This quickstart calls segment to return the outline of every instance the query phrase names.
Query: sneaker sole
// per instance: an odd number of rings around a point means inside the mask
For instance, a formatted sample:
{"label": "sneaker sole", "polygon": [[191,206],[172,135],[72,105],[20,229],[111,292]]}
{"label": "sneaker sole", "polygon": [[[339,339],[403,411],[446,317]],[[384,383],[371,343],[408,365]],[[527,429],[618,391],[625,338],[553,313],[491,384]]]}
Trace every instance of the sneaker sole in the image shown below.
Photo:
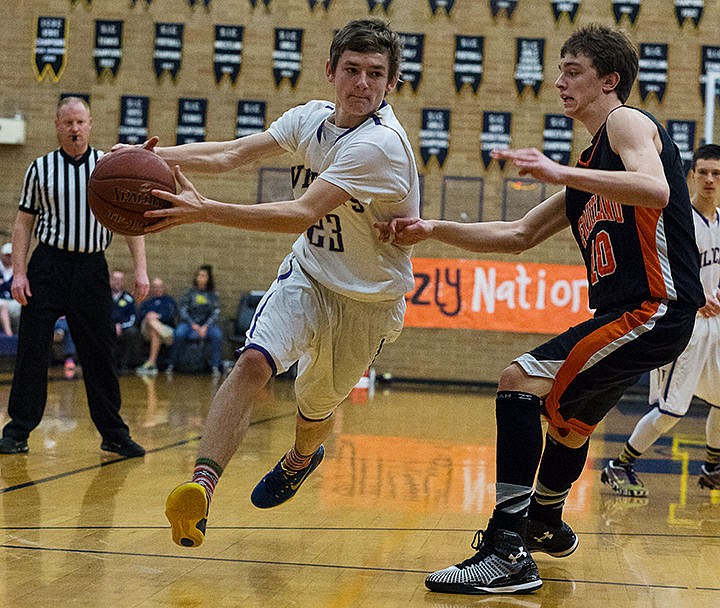
{"label": "sneaker sole", "polygon": [[184,547],[198,547],[204,542],[204,531],[208,510],[208,503],[206,491],[200,484],[192,482],[186,482],[175,488],[169,495],[166,501],[165,515],[171,525],[173,541],[178,545]]}
{"label": "sneaker sole", "polygon": [[532,553],[543,553],[552,557],[557,558],[561,558],[569,556],[575,552],[579,544],[579,538],[576,537],[574,543],[570,548],[559,551],[550,551],[546,549],[539,546],[535,547],[528,547],[528,551]]}
{"label": "sneaker sole", "polygon": [[612,480],[608,475],[604,469],[601,474],[601,482],[606,485],[607,485],[617,494],[621,496],[642,498],[647,497],[648,493],[647,489],[635,490],[624,488]]}
{"label": "sneaker sole", "polygon": [[700,488],[702,488],[712,490],[716,490],[720,489],[720,485],[707,481],[705,478],[701,477],[698,480],[698,484]]}
{"label": "sneaker sole", "polygon": [[431,591],[442,593],[482,595],[501,594],[528,594],[542,587],[542,579],[519,584],[494,587],[484,586],[475,586],[463,583],[445,583],[425,580],[425,587]]}

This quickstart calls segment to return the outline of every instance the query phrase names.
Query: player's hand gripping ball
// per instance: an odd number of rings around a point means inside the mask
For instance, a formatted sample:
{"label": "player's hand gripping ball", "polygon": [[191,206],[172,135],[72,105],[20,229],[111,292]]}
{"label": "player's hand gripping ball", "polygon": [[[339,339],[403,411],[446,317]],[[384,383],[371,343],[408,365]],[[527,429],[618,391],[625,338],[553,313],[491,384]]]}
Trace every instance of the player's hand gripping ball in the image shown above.
{"label": "player's hand gripping ball", "polygon": [[90,207],[97,220],[104,226],[115,233],[132,236],[144,234],[144,229],[157,222],[161,218],[147,218],[142,215],[145,211],[173,206],[170,203],[152,195],[151,191],[155,189],[176,193],[176,184],[172,169],[163,159],[153,152],[143,148],[123,148],[102,156],[98,161],[90,177],[88,188],[88,199]]}

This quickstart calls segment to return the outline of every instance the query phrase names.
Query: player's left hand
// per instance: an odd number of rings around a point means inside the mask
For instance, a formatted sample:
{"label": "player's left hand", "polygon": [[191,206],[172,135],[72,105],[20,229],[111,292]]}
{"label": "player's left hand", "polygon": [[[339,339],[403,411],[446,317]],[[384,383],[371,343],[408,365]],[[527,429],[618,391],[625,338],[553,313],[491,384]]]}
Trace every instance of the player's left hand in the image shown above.
{"label": "player's left hand", "polygon": [[720,301],[716,294],[706,294],[706,304],[698,311],[702,316],[707,318],[717,316],[720,314]]}
{"label": "player's left hand", "polygon": [[152,195],[172,203],[172,207],[147,211],[143,214],[146,218],[161,218],[159,221],[145,228],[145,233],[159,232],[182,224],[202,222],[206,220],[206,203],[207,199],[200,194],[190,180],[182,172],[176,164],[174,171],[176,181],[180,186],[180,191],[176,194],[160,190],[151,190]]}
{"label": "player's left hand", "polygon": [[562,176],[563,166],[553,161],[539,150],[535,148],[526,148],[522,149],[496,149],[492,150],[491,154],[493,158],[501,160],[507,160],[513,163],[519,170],[520,176],[529,175],[539,180],[547,183],[560,184],[564,183]]}

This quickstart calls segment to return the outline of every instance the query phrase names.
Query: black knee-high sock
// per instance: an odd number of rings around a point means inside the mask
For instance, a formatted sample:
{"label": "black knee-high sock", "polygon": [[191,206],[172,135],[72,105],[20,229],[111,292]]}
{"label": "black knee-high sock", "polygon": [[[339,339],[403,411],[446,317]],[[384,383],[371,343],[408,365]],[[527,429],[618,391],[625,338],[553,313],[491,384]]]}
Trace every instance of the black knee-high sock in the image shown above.
{"label": "black knee-high sock", "polygon": [[496,488],[496,506],[491,521],[498,527],[518,531],[522,529],[532,493],[532,487],[542,451],[542,429],[540,419],[541,399],[533,394],[514,391],[498,391],[496,399],[496,419],[497,429],[496,462],[497,479]]}
{"label": "black knee-high sock", "polygon": [[562,520],[562,512],[572,484],[580,477],[586,461],[589,447],[589,441],[579,448],[571,448],[564,445],[547,435],[545,448],[541,460],[535,492],[532,499],[529,510],[530,517],[544,522],[551,525],[559,526]]}

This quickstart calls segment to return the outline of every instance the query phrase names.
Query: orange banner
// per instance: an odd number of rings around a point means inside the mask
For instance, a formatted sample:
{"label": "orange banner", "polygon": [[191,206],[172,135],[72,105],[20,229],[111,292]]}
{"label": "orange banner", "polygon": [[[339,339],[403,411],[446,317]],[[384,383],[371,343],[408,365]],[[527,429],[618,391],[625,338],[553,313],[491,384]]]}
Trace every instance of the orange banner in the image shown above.
{"label": "orange banner", "polygon": [[584,266],[454,259],[413,258],[415,287],[406,297],[408,306],[405,321],[406,327],[447,328],[485,330],[524,333],[556,334],[591,317],[592,313],[588,307],[587,280]]}

